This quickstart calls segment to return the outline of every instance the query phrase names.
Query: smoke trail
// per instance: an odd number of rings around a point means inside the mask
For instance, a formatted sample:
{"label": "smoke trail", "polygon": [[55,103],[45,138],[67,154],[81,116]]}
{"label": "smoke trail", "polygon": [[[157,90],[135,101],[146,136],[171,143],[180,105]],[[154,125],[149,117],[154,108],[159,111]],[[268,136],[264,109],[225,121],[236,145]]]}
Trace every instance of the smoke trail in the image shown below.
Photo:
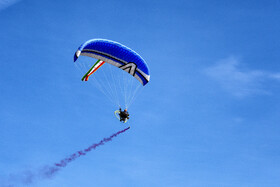
{"label": "smoke trail", "polygon": [[61,168],[67,166],[67,164],[73,161],[79,157],[82,156],[84,156],[89,152],[101,145],[105,145],[103,144],[110,141],[115,137],[129,129],[131,127],[127,127],[126,129],[119,131],[116,133],[107,138],[105,138],[98,143],[92,145],[86,149],[79,151],[78,151],[67,158],[66,158],[62,160],[58,163],[55,163],[56,169],[54,168],[48,173],[51,175],[56,172]]}
{"label": "smoke trail", "polygon": [[131,127],[128,127],[111,135],[110,137],[104,138],[99,142],[94,144],[83,150],[78,151],[75,153],[66,158],[62,159],[60,162],[56,163],[52,166],[46,166],[40,169],[35,172],[30,171],[26,171],[20,174],[11,174],[6,182],[0,179],[0,186],[3,187],[12,187],[16,184],[15,183],[19,184],[20,183],[23,185],[28,185],[32,184],[35,180],[40,179],[49,179],[53,177],[57,172],[68,165],[68,164],[81,156],[85,156],[86,154],[100,146],[105,144],[107,142],[112,141],[113,138],[126,131]]}

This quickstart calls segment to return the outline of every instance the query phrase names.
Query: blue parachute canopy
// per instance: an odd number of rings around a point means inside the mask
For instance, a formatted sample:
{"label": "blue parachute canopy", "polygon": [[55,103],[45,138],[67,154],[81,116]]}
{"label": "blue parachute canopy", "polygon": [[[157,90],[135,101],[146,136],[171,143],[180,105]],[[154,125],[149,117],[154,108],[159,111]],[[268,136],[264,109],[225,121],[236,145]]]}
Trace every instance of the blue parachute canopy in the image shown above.
{"label": "blue parachute canopy", "polygon": [[93,39],[86,42],[79,47],[74,56],[74,63],[80,55],[95,58],[101,60],[117,67],[127,72],[133,76],[144,85],[145,85],[149,82],[150,78],[149,70],[147,65],[143,58],[133,50],[119,43],[110,40],[100,39]]}

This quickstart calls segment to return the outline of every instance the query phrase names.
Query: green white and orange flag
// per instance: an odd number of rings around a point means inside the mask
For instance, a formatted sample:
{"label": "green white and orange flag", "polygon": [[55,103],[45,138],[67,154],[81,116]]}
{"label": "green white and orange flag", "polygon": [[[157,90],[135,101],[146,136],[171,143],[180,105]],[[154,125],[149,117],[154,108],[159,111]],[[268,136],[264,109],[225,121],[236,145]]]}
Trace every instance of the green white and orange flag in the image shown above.
{"label": "green white and orange flag", "polygon": [[91,75],[101,67],[105,62],[100,60],[98,60],[89,70],[84,76],[83,75],[82,81],[88,81],[89,76]]}

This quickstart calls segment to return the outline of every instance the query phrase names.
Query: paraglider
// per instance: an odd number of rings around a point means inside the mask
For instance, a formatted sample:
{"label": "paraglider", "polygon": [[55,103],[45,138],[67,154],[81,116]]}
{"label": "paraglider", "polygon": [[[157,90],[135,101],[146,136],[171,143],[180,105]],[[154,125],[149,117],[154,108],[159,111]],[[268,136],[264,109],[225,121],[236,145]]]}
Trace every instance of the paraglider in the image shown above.
{"label": "paraglider", "polygon": [[[137,53],[133,50],[117,42],[104,39],[93,39],[85,42],[79,47],[74,56],[74,61],[75,63],[80,56],[85,56],[97,59],[98,62],[92,63],[92,60],[88,62],[84,60],[80,60],[79,63],[76,63],[78,67],[83,73],[82,81],[87,81],[91,80],[99,90],[120,108],[120,110],[115,111],[115,114],[121,122],[126,123],[129,118],[127,110],[134,100],[138,92],[140,87],[139,85],[145,86],[150,80],[150,76],[149,69],[144,59]],[[121,111],[121,106],[125,107],[125,111]]]}
{"label": "paraglider", "polygon": [[126,108],[123,112],[121,108],[120,109],[115,111],[115,115],[119,120],[121,122],[126,123],[127,122],[129,118],[129,114]]}

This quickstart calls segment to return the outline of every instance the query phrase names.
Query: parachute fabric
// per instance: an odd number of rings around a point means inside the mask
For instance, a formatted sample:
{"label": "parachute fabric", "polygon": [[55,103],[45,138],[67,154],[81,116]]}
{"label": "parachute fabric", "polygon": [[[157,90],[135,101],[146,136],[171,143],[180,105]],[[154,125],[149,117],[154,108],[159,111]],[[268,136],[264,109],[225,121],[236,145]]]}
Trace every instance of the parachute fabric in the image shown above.
{"label": "parachute fabric", "polygon": [[[92,82],[110,101],[114,103],[118,106],[123,106],[127,108],[132,104],[136,96],[149,81],[150,79],[149,69],[146,63],[142,57],[137,53],[131,49],[119,43],[110,40],[100,39],[93,39],[86,42],[79,47],[74,56],[74,61],[75,63],[80,56],[86,56],[92,58],[86,59],[87,58],[80,59],[76,65],[81,71],[83,75],[82,80]],[[94,63],[93,58],[97,59],[97,62]]]}

